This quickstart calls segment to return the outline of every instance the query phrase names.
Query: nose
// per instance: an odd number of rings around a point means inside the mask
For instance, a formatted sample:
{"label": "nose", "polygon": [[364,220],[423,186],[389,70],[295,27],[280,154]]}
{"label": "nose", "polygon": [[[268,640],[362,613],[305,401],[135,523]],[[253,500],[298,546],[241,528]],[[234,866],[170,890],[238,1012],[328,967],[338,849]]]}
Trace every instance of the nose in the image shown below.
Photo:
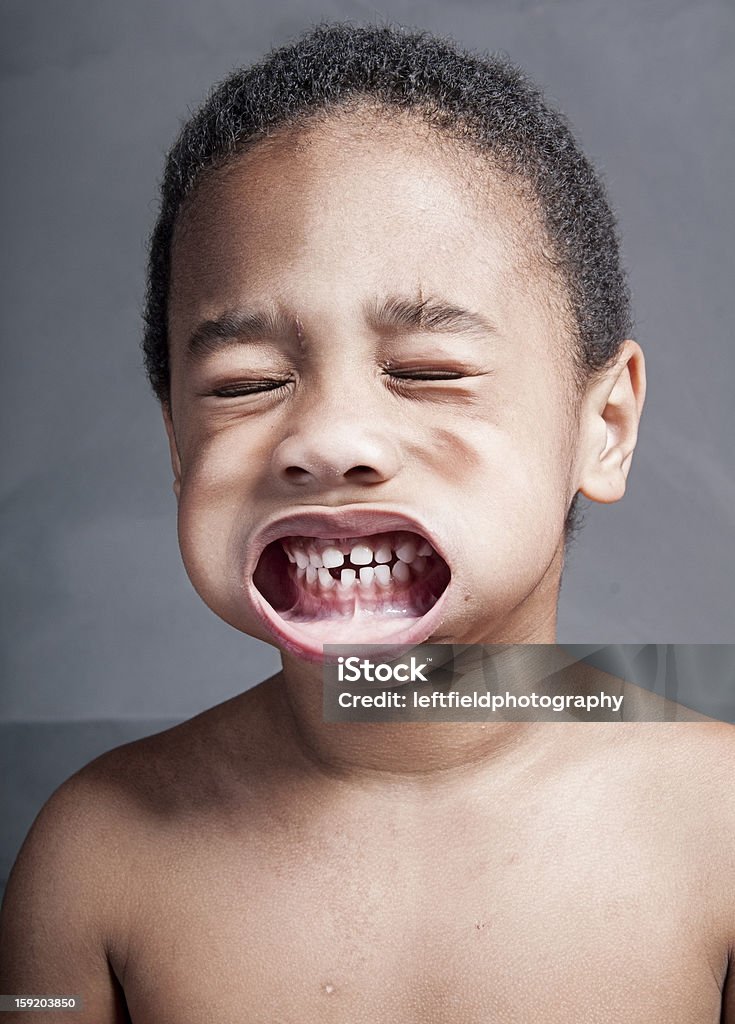
{"label": "nose", "polygon": [[324,490],[348,485],[365,486],[380,484],[394,477],[400,468],[400,455],[398,438],[385,420],[375,410],[354,401],[350,401],[343,395],[341,401],[328,404],[312,402],[308,409],[294,408],[289,432],[274,451],[274,469],[281,481],[291,486]]}

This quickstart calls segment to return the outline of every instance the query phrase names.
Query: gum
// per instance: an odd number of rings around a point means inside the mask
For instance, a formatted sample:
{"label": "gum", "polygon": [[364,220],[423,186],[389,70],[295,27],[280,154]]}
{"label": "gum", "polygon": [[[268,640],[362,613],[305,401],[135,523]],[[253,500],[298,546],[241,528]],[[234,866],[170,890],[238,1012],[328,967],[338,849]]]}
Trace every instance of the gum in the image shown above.
{"label": "gum", "polygon": [[302,621],[337,618],[352,618],[362,615],[380,616],[392,618],[422,616],[437,600],[426,577],[403,584],[393,580],[387,587],[374,582],[366,586],[357,582],[347,588],[338,583],[326,590],[318,584],[306,584],[304,576],[297,577],[292,566],[291,578],[296,591],[296,599],[291,608],[280,613],[285,618]]}

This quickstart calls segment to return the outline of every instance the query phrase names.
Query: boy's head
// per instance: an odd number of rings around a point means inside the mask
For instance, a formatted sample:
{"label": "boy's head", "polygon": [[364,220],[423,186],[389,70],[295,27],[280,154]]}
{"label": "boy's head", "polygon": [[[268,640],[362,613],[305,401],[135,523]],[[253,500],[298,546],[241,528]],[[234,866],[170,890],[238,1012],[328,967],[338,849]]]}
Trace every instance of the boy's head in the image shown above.
{"label": "boy's head", "polygon": [[553,631],[564,544],[573,523],[578,491],[602,502],[623,494],[644,391],[642,355],[630,340],[628,298],[611,214],[599,182],[562,120],[508,62],[474,57],[426,34],[336,25],[322,27],[224,82],[183,129],[165,168],[162,209],[151,242],[144,348],[150,380],[163,406],[174,459],[181,545],[188,572],[203,599],[227,622],[304,657],[316,657],[323,642],[549,640]]}

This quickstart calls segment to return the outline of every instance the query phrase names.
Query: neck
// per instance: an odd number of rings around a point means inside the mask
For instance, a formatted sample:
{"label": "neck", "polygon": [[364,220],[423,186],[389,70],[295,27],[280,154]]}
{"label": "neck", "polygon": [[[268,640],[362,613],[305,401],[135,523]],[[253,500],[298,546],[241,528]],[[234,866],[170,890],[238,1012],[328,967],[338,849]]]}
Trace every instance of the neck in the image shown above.
{"label": "neck", "polygon": [[[321,665],[308,664],[284,656],[282,673],[273,680],[273,699],[279,703],[279,719],[287,724],[295,742],[309,759],[325,771],[341,776],[374,776],[422,779],[447,773],[454,775],[475,771],[494,762],[506,763],[523,756],[530,746],[536,746],[540,723],[532,721],[505,721],[441,722],[436,720],[392,722],[325,722],[323,708],[323,670]],[[456,682],[450,688],[463,690],[486,689],[491,675],[494,690],[520,690],[563,670],[575,661],[554,643],[531,642],[478,647],[445,646],[452,656]]]}

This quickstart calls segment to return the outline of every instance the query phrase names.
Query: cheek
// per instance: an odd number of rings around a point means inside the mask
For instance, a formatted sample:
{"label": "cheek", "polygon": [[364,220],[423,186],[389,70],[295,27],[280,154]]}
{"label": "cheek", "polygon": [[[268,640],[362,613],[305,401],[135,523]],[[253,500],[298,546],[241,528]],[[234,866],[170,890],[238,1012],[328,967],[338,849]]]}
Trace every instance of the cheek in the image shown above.
{"label": "cheek", "polygon": [[445,482],[459,490],[469,480],[477,477],[483,470],[483,451],[476,438],[466,431],[453,430],[441,427],[437,427],[430,431],[429,443],[427,447],[426,460],[431,475]]}
{"label": "cheek", "polygon": [[569,431],[565,424],[547,416],[534,419],[524,409],[493,422],[465,421],[454,429],[442,426],[431,429],[424,461],[435,475],[457,488],[459,494],[469,487],[491,492],[501,490],[508,495],[515,493],[519,499],[526,493],[533,500],[541,493],[562,499],[566,492],[566,481],[571,463],[571,448]]}
{"label": "cheek", "polygon": [[201,504],[213,508],[239,496],[242,501],[246,497],[245,488],[257,487],[261,479],[266,475],[272,453],[272,440],[264,431],[254,431],[250,423],[224,422],[214,428],[190,430],[182,460],[182,495],[194,508]]}
{"label": "cheek", "polygon": [[538,549],[541,559],[557,545],[567,511],[571,449],[568,425],[555,409],[545,409],[544,414],[516,403],[502,410],[494,420],[465,419],[453,429],[444,426],[433,428],[423,459],[431,478],[442,482],[442,494],[451,494],[452,511],[476,529],[481,526],[477,542],[493,548],[495,560],[503,550],[512,561],[528,556],[530,549]]}
{"label": "cheek", "polygon": [[243,487],[241,474],[221,465],[203,460],[191,464],[184,479],[178,509],[178,538],[182,560],[189,580],[202,601],[219,617],[236,628],[251,633],[258,627],[243,617],[242,589],[244,585],[244,567],[247,550],[247,539],[253,527],[248,514],[250,492]]}
{"label": "cheek", "polygon": [[251,524],[248,517],[249,500],[263,474],[263,454],[236,443],[231,430],[221,430],[189,444],[182,465],[182,477],[178,511],[178,534],[184,564],[195,588],[207,600],[203,590],[211,586],[229,589],[232,581],[230,577],[236,570],[244,538]]}

